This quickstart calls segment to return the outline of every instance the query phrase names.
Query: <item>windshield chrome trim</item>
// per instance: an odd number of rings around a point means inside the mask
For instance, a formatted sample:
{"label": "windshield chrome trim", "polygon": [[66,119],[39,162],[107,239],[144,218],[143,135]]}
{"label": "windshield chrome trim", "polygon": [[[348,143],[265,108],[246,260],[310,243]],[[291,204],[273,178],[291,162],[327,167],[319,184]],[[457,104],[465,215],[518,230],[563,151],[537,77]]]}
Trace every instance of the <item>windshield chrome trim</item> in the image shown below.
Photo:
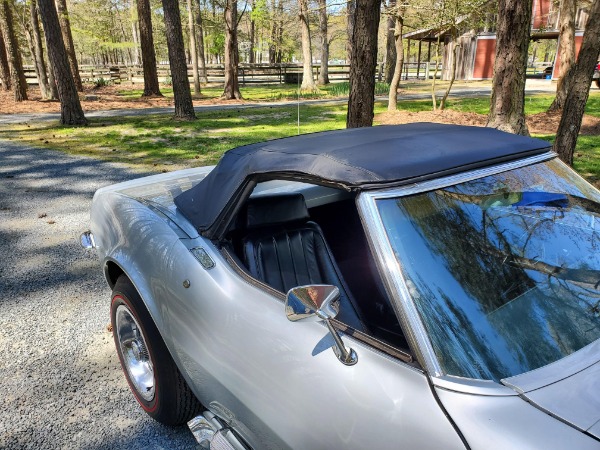
{"label": "windshield chrome trim", "polygon": [[388,294],[392,300],[392,305],[401,322],[407,338],[420,363],[431,377],[441,377],[445,375],[435,354],[433,347],[401,271],[401,267],[395,256],[380,215],[376,205],[377,200],[389,198],[401,197],[438,189],[550,160],[558,156],[553,152],[547,152],[542,154],[489,167],[474,170],[433,180],[426,181],[410,185],[375,191],[362,192],[357,198],[358,209],[365,228],[368,241],[383,279]]}
{"label": "windshield chrome trim", "polygon": [[558,157],[555,152],[550,151],[541,154],[518,160],[489,167],[482,168],[437,179],[429,180],[409,185],[374,191],[365,191],[364,195],[373,195],[377,200],[387,198],[405,196],[414,194],[443,188],[469,181],[500,173],[552,159]]}

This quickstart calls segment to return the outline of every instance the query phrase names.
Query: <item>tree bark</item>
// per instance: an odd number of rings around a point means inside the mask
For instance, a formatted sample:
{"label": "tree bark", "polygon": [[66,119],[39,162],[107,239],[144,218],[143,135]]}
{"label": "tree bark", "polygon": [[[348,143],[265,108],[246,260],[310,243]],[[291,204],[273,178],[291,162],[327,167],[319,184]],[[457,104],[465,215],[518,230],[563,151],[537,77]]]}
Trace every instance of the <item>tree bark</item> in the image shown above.
{"label": "tree bark", "polygon": [[347,43],[346,47],[347,53],[347,64],[351,65],[352,61],[353,47],[353,38],[355,23],[356,8],[356,4],[357,0],[348,0],[346,6],[346,23]]}
{"label": "tree bark", "polygon": [[268,52],[269,56],[269,63],[273,65],[276,61],[276,57],[277,49],[276,45],[277,39],[277,29],[278,19],[276,18],[277,12],[277,7],[276,0],[271,0],[271,7],[273,12],[273,16],[272,21],[270,33],[271,34],[269,42]]}
{"label": "tree bark", "polygon": [[53,69],[60,101],[61,105],[61,123],[65,125],[85,125],[87,122],[82,110],[74,80],[71,71],[66,49],[63,39],[57,11],[52,0],[38,0],[38,5],[46,39],[46,44],[52,69]]}
{"label": "tree bark", "polygon": [[37,0],[30,0],[30,24],[32,36],[33,52],[38,80],[42,98],[50,100],[56,100],[58,97],[54,97],[49,85],[47,75],[47,70],[43,54],[43,49],[39,24],[38,15]]}
{"label": "tree bark", "polygon": [[75,49],[72,36],[69,17],[66,2],[66,0],[56,0],[56,7],[62,32],[64,42],[68,57],[72,75],[77,89],[79,92],[83,92],[83,86],[79,72]]}
{"label": "tree bark", "polygon": [[329,84],[328,66],[329,52],[328,27],[327,5],[326,0],[318,0],[319,12],[319,26],[321,45],[321,58],[320,71],[318,79],[318,85],[324,85]]}
{"label": "tree bark", "polygon": [[2,86],[3,90],[7,91],[11,89],[10,75],[10,70],[8,61],[7,56],[7,51],[3,36],[3,25],[0,28],[0,81],[2,82]]}
{"label": "tree bark", "polygon": [[[140,63],[140,47],[138,27],[138,21],[136,20],[131,22],[132,28],[132,36],[134,44],[134,57],[133,64],[135,65],[139,65]],[[133,10],[132,13],[133,15]]]}
{"label": "tree bark", "polygon": [[301,40],[303,60],[303,75],[301,87],[301,91],[315,91],[317,88],[313,76],[311,41],[310,31],[308,17],[308,0],[298,0],[299,10],[299,19],[301,31]]}
{"label": "tree bark", "polygon": [[151,97],[156,96],[163,97],[160,90],[157,72],[157,68],[152,29],[151,14],[149,0],[137,0],[137,5],[142,64],[144,77],[144,91],[141,97]]}
{"label": "tree bark", "polygon": [[10,69],[11,77],[11,85],[14,95],[14,99],[18,102],[27,100],[27,84],[23,69],[23,66],[18,42],[13,25],[13,18],[11,9],[11,5],[8,0],[0,0],[0,24],[4,33],[4,37]]}
{"label": "tree bark", "polygon": [[555,111],[562,109],[568,92],[568,83],[567,74],[575,61],[575,24],[576,0],[561,0],[560,7],[560,23],[559,52],[560,56],[559,77],[555,99],[548,110]]}
{"label": "tree bark", "polygon": [[402,72],[404,52],[403,47],[403,40],[402,36],[403,32],[403,12],[398,10],[392,17],[394,21],[393,25],[395,56],[396,54],[393,75],[392,79],[390,83],[390,88],[388,98],[388,111],[395,111],[397,108],[397,93],[399,86]]}
{"label": "tree bark", "polygon": [[554,145],[554,149],[565,163],[572,165],[573,161],[573,155],[581,125],[582,120],[589,94],[593,73],[600,54],[600,0],[594,0],[589,10],[589,15],[577,61],[567,75],[571,79],[568,93],[564,104],[561,118]]}
{"label": "tree bark", "polygon": [[530,135],[526,124],[524,110],[527,57],[530,33],[532,9],[532,0],[498,0],[497,34],[495,61],[490,112],[486,126],[521,135]]}
{"label": "tree bark", "polygon": [[225,56],[224,54],[225,78],[224,90],[221,98],[228,100],[235,99],[241,99],[242,97],[239,87],[238,72],[239,60],[239,56],[237,36],[237,0],[227,0],[224,13],[225,17],[226,30],[225,37]]}
{"label": "tree bark", "polygon": [[381,0],[365,0],[357,3],[356,7],[355,24],[353,33],[351,61],[358,62],[350,66],[350,88],[348,105],[347,128],[363,127],[372,126],[373,118],[375,83],[375,75],[377,63],[377,42]]}
{"label": "tree bark", "polygon": [[187,66],[180,14],[179,5],[177,0],[162,0],[167,40],[168,52],[173,87],[175,106],[175,119],[184,120],[191,120],[196,118],[191,95],[190,86],[187,74]]}
{"label": "tree bark", "polygon": [[278,17],[276,39],[276,49],[275,62],[279,64],[283,63],[282,62],[283,48],[283,36],[284,18],[283,20],[284,15],[283,0],[279,0],[278,7],[277,5]]}
{"label": "tree bark", "polygon": [[201,5],[201,0],[198,0],[198,7],[196,11],[195,22],[196,22],[197,44],[198,59],[200,76],[200,83],[208,83],[205,52],[204,46],[203,23]]}
{"label": "tree bark", "polygon": [[[254,65],[255,61],[255,52],[256,30],[256,25],[255,21],[251,15],[250,19],[249,42],[250,40],[249,59],[249,63]],[[254,12],[255,10],[256,4],[255,0],[251,0],[251,11]]]}
{"label": "tree bark", "polygon": [[[397,37],[394,29],[397,24],[397,14],[396,1],[392,0],[389,3],[387,21],[386,49],[385,70],[385,82],[391,84],[395,74],[396,68],[397,48]],[[390,105],[388,103],[388,110]],[[392,108],[395,110],[396,106]]]}
{"label": "tree bark", "polygon": [[200,85],[198,65],[198,57],[196,45],[196,36],[194,19],[193,14],[192,0],[187,0],[188,18],[189,36],[190,44],[190,53],[192,61],[193,73],[194,88],[194,92],[197,96],[201,94]]}
{"label": "tree bark", "polygon": [[454,29],[452,35],[452,40],[454,44],[453,52],[453,56],[451,68],[451,77],[448,85],[440,102],[439,109],[444,111],[447,99],[451,91],[456,76],[457,64],[458,51],[461,45],[458,42],[456,29]]}

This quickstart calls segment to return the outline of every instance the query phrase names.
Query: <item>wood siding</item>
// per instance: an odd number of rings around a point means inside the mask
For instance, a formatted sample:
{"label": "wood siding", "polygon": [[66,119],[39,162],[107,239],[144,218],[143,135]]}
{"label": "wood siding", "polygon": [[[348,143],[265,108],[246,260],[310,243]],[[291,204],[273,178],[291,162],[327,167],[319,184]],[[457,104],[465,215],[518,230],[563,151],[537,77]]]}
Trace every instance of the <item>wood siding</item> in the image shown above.
{"label": "wood siding", "polygon": [[449,80],[451,77],[452,60],[454,55],[454,50],[456,45],[460,46],[457,53],[456,80],[469,80],[473,78],[473,74],[476,48],[477,48],[477,36],[473,33],[466,33],[458,38],[456,42],[449,40],[444,44],[443,64],[442,79]]}

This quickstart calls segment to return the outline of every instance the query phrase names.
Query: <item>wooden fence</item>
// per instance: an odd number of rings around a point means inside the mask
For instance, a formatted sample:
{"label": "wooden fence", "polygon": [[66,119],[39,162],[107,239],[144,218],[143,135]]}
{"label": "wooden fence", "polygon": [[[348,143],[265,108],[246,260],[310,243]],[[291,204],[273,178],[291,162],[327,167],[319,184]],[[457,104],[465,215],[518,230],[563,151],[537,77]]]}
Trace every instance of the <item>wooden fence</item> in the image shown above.
{"label": "wooden fence", "polygon": [[[265,84],[298,84],[302,82],[302,64],[240,64],[238,68],[240,85]],[[98,66],[82,65],[78,68],[83,82],[93,83],[101,79],[105,81],[118,84],[125,82],[143,83],[143,70],[141,66],[112,66],[106,67]],[[402,79],[428,79],[433,76],[435,63],[405,63],[403,67]],[[350,66],[346,64],[330,64],[328,68],[330,81],[334,82],[347,81],[349,77]],[[224,66],[220,64],[211,64],[206,67],[208,82],[224,83]],[[172,76],[168,64],[159,64],[157,68],[159,81],[167,84]],[[36,85],[38,81],[33,65],[24,68],[28,84]],[[379,82],[384,80],[384,62],[377,65],[376,77]],[[316,64],[313,67],[313,75],[317,80],[320,70],[320,66]],[[191,83],[193,79],[192,66],[188,66],[188,77]],[[440,66],[438,68],[438,77],[442,76]]]}

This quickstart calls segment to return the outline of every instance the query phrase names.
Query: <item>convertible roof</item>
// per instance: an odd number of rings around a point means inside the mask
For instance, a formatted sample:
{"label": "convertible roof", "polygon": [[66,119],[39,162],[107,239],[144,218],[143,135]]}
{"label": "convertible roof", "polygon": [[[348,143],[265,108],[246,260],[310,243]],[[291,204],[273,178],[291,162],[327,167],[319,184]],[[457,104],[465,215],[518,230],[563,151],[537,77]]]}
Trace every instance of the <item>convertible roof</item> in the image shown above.
{"label": "convertible roof", "polygon": [[200,232],[209,235],[246,190],[253,186],[252,181],[281,178],[287,178],[359,190],[370,189],[392,184],[401,184],[416,178],[430,177],[487,165],[549,150],[549,142],[503,132],[490,128],[424,123],[412,124],[336,130],[273,140],[240,147],[227,151],[213,170],[199,184],[175,197],[176,206]]}

